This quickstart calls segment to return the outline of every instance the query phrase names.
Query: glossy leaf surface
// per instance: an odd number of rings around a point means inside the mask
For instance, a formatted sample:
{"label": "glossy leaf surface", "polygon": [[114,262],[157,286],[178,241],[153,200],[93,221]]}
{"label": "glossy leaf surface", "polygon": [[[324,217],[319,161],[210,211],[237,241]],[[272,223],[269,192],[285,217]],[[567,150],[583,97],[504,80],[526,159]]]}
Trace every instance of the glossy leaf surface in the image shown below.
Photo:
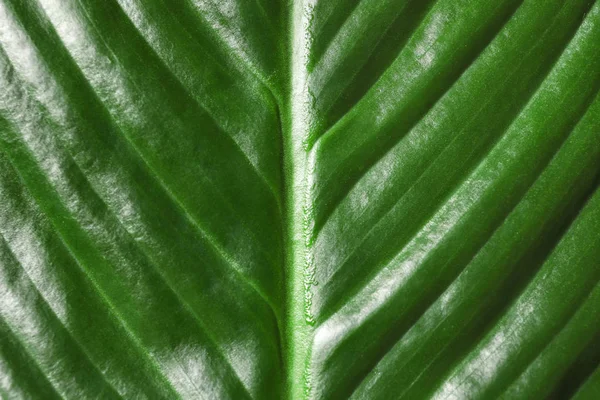
{"label": "glossy leaf surface", "polygon": [[9,399],[477,399],[598,398],[600,387],[600,1],[575,0],[0,0],[0,396]]}

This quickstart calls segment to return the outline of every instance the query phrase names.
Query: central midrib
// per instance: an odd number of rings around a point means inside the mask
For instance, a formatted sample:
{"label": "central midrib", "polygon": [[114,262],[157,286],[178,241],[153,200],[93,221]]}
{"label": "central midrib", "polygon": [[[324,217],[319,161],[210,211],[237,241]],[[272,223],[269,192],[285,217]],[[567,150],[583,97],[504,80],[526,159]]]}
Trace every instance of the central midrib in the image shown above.
{"label": "central midrib", "polygon": [[286,379],[285,389],[288,400],[306,398],[311,386],[306,364],[309,356],[313,328],[310,313],[311,285],[311,274],[312,266],[308,241],[312,222],[311,204],[307,200],[310,188],[309,179],[310,173],[307,141],[312,117],[310,96],[307,83],[308,72],[306,67],[308,63],[310,38],[308,36],[312,10],[312,0],[299,0],[294,3],[289,18],[291,56],[289,60],[290,89],[286,107],[282,110],[283,128],[283,154],[285,241],[285,275],[286,279],[285,336],[282,340]]}

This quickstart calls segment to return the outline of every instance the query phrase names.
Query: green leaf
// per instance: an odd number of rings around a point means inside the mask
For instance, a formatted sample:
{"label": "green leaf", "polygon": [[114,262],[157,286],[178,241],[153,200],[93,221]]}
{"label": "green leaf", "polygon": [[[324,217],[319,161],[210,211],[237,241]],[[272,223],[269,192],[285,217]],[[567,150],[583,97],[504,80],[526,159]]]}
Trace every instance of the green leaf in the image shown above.
{"label": "green leaf", "polygon": [[600,385],[600,0],[0,0],[0,397],[8,399],[459,399],[598,398]]}

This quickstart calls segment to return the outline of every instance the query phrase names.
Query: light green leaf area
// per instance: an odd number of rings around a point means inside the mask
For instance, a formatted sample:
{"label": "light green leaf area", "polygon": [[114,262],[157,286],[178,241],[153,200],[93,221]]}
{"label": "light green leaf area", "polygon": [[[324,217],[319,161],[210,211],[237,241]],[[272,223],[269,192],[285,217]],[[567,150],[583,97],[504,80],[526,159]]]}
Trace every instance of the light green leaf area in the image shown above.
{"label": "light green leaf area", "polygon": [[600,399],[600,0],[0,0],[0,396],[5,399],[497,399]]}

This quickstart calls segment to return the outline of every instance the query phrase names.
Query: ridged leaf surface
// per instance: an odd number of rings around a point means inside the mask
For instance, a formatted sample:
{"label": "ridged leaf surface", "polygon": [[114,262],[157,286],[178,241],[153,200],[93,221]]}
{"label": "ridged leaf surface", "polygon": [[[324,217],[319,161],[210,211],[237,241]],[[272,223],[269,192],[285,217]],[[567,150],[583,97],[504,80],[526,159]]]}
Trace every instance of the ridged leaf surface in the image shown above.
{"label": "ridged leaf surface", "polygon": [[600,1],[582,0],[0,0],[0,395],[7,399],[488,399],[599,398],[600,383]]}

